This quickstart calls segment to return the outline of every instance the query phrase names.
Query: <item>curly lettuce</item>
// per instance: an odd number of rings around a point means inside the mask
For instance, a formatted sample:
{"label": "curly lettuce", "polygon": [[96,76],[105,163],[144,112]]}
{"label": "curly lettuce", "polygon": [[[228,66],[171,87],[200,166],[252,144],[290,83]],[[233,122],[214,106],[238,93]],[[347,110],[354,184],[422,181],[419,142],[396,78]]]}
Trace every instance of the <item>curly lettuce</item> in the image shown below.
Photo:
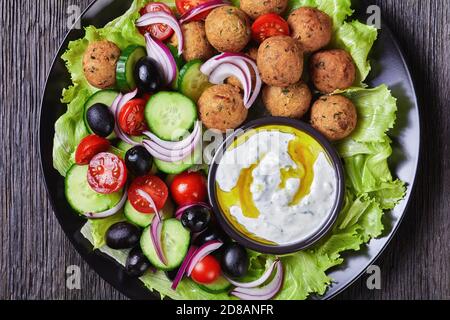
{"label": "curly lettuce", "polygon": [[[356,105],[359,119],[357,128],[350,137],[336,144],[337,149],[344,161],[346,178],[345,205],[330,233],[312,248],[287,256],[281,257],[285,270],[283,287],[275,299],[305,299],[312,294],[323,295],[333,280],[327,275],[328,270],[343,263],[342,253],[351,250],[356,251],[373,238],[379,237],[383,231],[382,218],[385,210],[392,209],[403,198],[406,189],[402,181],[394,179],[388,165],[388,160],[392,154],[391,141],[387,133],[395,126],[397,108],[395,99],[385,85],[368,90],[363,83],[370,71],[369,53],[377,36],[377,29],[355,21],[347,21],[348,17],[353,13],[350,0],[289,0],[289,11],[302,6],[316,7],[330,15],[334,25],[334,37],[330,47],[344,49],[351,54],[356,65],[358,75],[355,87],[338,93],[346,96]],[[114,42],[122,49],[130,44],[143,44],[144,40],[134,27],[134,23],[138,16],[138,10],[149,0],[135,0],[127,12],[101,29],[88,27],[84,38],[70,43],[68,50],[63,57],[73,80],[73,85],[64,91],[62,101],[68,104],[68,112],[57,121],[54,148],[54,166],[63,176],[73,163],[73,153],[78,143],[87,133],[82,117],[84,103],[96,90],[87,83],[84,77],[82,67],[82,56],[90,42],[102,39],[107,39]],[[141,279],[148,288],[173,299],[219,300],[234,299],[225,293],[214,294],[203,291],[189,279],[184,279],[176,291],[170,289],[171,282],[163,272],[145,274]],[[81,230],[82,234],[92,242],[94,246],[124,265],[128,251],[118,251],[107,248],[104,244],[104,239],[107,229],[114,223],[123,219],[123,214],[106,219],[90,221]],[[249,281],[260,276],[275,257],[250,251]]]}

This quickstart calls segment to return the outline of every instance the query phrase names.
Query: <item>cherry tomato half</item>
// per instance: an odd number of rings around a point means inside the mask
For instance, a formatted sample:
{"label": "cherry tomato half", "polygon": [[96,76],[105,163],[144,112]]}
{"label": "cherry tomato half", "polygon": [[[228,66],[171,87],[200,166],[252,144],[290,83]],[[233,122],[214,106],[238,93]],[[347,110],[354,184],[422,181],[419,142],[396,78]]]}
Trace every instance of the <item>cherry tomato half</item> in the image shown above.
{"label": "cherry tomato half", "polygon": [[110,142],[106,139],[93,134],[83,138],[77,148],[75,155],[75,160],[76,164],[81,165],[87,165],[96,154],[107,151],[110,146]]}
{"label": "cherry tomato half", "polygon": [[[174,32],[172,28],[171,28],[165,24],[153,24],[146,27],[139,28],[139,31],[144,35],[149,32],[153,37],[162,41],[166,40],[172,36]],[[162,11],[167,13],[172,14],[171,10],[166,4],[158,2],[153,2],[143,7],[140,11],[141,16],[147,13],[152,12],[157,12]]]}
{"label": "cherry tomato half", "polygon": [[256,19],[252,26],[252,36],[254,40],[258,42],[262,42],[266,39],[270,37],[282,35],[290,35],[289,25],[283,18],[278,15],[273,13],[269,13],[261,16]]}
{"label": "cherry tomato half", "polygon": [[207,197],[207,189],[206,180],[204,176],[200,173],[194,172],[190,173],[186,172],[176,176],[173,181],[171,185],[171,193],[172,197],[179,206],[200,202],[205,202]]}
{"label": "cherry tomato half", "polygon": [[[204,3],[211,1],[212,0],[176,0],[176,5],[178,12],[182,15],[192,9]],[[197,16],[193,19],[193,21],[197,21],[205,19],[211,11],[212,10],[208,10]]]}
{"label": "cherry tomato half", "polygon": [[119,116],[119,124],[123,131],[129,135],[138,136],[142,134],[147,128],[144,113],[146,105],[146,100],[142,99],[133,99],[124,105],[120,111]]}
{"label": "cherry tomato half", "polygon": [[108,152],[98,153],[90,162],[88,170],[88,182],[91,188],[98,193],[105,194],[110,194],[118,191],[124,187],[127,179],[127,170],[125,164],[118,156]]}
{"label": "cherry tomato half", "polygon": [[215,257],[211,255],[208,255],[196,264],[191,274],[192,279],[196,282],[200,284],[211,284],[219,278],[221,274],[221,268],[219,263]]}
{"label": "cherry tomato half", "polygon": [[141,190],[145,192],[151,197],[155,204],[158,210],[163,208],[168,198],[168,189],[165,183],[159,178],[151,175],[137,177],[132,183],[129,188],[128,193],[128,198],[133,207],[138,211],[145,214],[151,214],[155,212],[151,207],[149,202],[143,197],[139,194],[138,190]]}

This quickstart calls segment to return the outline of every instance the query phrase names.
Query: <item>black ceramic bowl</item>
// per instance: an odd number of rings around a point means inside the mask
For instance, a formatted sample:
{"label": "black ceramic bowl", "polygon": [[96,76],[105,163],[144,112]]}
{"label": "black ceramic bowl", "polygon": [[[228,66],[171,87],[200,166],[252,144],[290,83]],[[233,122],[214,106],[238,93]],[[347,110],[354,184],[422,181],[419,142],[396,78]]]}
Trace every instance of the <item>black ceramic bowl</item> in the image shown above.
{"label": "black ceramic bowl", "polygon": [[[225,232],[233,239],[244,246],[258,252],[283,255],[293,253],[302,250],[311,246],[321,239],[330,230],[337,218],[342,208],[345,191],[344,172],[341,160],[338,154],[334,148],[323,135],[304,122],[292,119],[277,117],[266,117],[248,123],[226,139],[219,148],[214,157],[210,168],[208,180],[208,191],[210,200],[217,220]],[[229,220],[223,212],[216,195],[217,188],[216,177],[217,169],[223,156],[233,141],[247,131],[270,125],[288,126],[303,132],[314,138],[322,146],[331,162],[336,175],[337,183],[336,198],[332,209],[324,219],[321,225],[310,234],[297,242],[290,244],[265,244],[249,237],[238,230]]]}

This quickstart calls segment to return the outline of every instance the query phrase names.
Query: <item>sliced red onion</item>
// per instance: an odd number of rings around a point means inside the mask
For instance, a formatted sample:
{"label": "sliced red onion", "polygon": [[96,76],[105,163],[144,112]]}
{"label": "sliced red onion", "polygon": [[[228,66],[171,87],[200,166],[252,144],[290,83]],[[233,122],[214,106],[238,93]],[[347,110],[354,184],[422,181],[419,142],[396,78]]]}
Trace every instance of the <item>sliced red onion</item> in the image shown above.
{"label": "sliced red onion", "polygon": [[152,241],[155,248],[155,250],[160,261],[165,265],[167,265],[167,260],[164,254],[161,241],[162,231],[162,227],[163,225],[161,220],[156,216],[155,215],[155,219],[153,219],[150,230],[151,236]]}
{"label": "sliced red onion", "polygon": [[224,63],[219,65],[216,69],[213,70],[209,76],[209,81],[214,84],[222,84],[228,78],[233,76],[237,78],[242,85],[244,89],[244,105],[248,107],[248,101],[250,97],[251,89],[251,77],[249,69],[248,71],[248,66],[245,65],[244,68],[246,68],[248,72],[244,71],[245,70],[232,63]]}
{"label": "sliced red onion", "polygon": [[195,140],[196,136],[200,131],[200,139],[201,137],[201,123],[200,121],[196,121],[194,128],[194,129],[190,135],[181,141],[174,142],[170,141],[166,141],[159,138],[151,132],[147,131],[143,133],[146,136],[151,140],[160,146],[166,149],[172,150],[176,150],[183,149],[188,146]]}
{"label": "sliced red onion", "polygon": [[197,249],[188,266],[187,271],[187,276],[190,276],[197,263],[201,261],[202,259],[210,254],[220,248],[223,244],[221,241],[216,240],[212,240],[212,241],[207,242],[199,248]]}
{"label": "sliced red onion", "polygon": [[147,33],[145,36],[148,56],[149,56],[156,60],[164,76],[165,84],[168,85],[172,83],[175,79],[177,75],[177,67],[175,59],[167,46],[159,40],[153,38]]}
{"label": "sliced red onion", "polygon": [[266,282],[270,277],[271,276],[276,265],[276,263],[280,260],[275,260],[271,265],[264,273],[260,278],[254,281],[250,282],[238,282],[226,276],[224,276],[231,284],[237,287],[242,288],[254,288],[259,286]]}
{"label": "sliced red onion", "polygon": [[93,212],[88,213],[84,213],[85,216],[90,219],[99,219],[109,217],[114,215],[118,213],[123,207],[124,206],[127,199],[127,189],[125,188],[121,199],[118,204],[114,207],[110,209],[103,212],[97,213],[91,213]]}
{"label": "sliced red onion", "polygon": [[184,159],[192,153],[195,147],[196,143],[192,142],[189,146],[183,149],[177,150],[169,150],[151,141],[145,141],[145,144],[159,154],[166,157],[170,157],[178,159]]}
{"label": "sliced red onion", "polygon": [[182,280],[188,266],[197,249],[197,247],[193,246],[191,246],[188,251],[181,266],[178,271],[176,276],[172,284],[171,288],[175,291],[178,285],[181,281]]}
{"label": "sliced red onion", "polygon": [[179,220],[184,212],[184,211],[188,209],[196,206],[200,206],[209,209],[211,209],[211,207],[209,204],[201,202],[199,202],[197,203],[191,204],[182,206],[177,209],[175,213],[175,217]]}
{"label": "sliced red onion", "polygon": [[115,128],[114,130],[118,138],[129,144],[133,146],[136,146],[140,144],[134,141],[126,134],[125,134],[120,126],[118,121],[120,112],[123,106],[127,103],[137,95],[138,91],[136,88],[135,90],[131,92],[124,95],[120,94],[118,96],[115,100],[112,106],[112,110],[113,110],[116,122]]}
{"label": "sliced red onion", "polygon": [[246,300],[268,300],[273,298],[280,290],[282,286],[283,280],[283,267],[280,261],[276,261],[276,273],[274,277],[267,285],[263,287],[253,288],[242,288],[238,287],[233,290],[231,294],[241,299]]}
{"label": "sliced red onion", "polygon": [[210,10],[214,9],[218,7],[224,6],[229,4],[228,2],[220,0],[213,0],[199,5],[193,8],[181,16],[180,21],[181,24],[192,21],[195,17],[204,12]]}
{"label": "sliced red onion", "polygon": [[136,27],[142,27],[154,24],[160,23],[168,25],[169,27],[173,29],[177,37],[178,41],[178,54],[181,55],[183,51],[184,45],[184,39],[180,25],[176,18],[170,14],[162,11],[152,12],[145,14],[138,19],[136,23]]}
{"label": "sliced red onion", "polygon": [[159,152],[159,151],[155,149],[155,145],[148,141],[144,140],[143,145],[147,150],[153,157],[162,161],[169,162],[175,162],[184,160],[191,155],[192,155],[193,151],[195,150],[196,144],[193,143],[188,147],[181,152],[183,153],[176,154],[177,151],[170,151],[170,155],[165,152]]}
{"label": "sliced red onion", "polygon": [[219,66],[223,63],[232,63],[238,65],[241,63],[237,61],[242,61],[246,62],[249,66],[253,69],[255,76],[255,84],[250,86],[252,89],[252,93],[249,99],[246,104],[246,107],[251,107],[255,102],[262,88],[262,82],[257,65],[252,59],[245,55],[236,53],[231,53],[227,52],[218,55],[210,59],[201,66],[201,72],[208,76]]}
{"label": "sliced red onion", "polygon": [[151,208],[154,212],[156,214],[156,218],[162,221],[162,217],[158,209],[157,208],[155,203],[152,198],[148,193],[141,189],[137,189],[136,191],[138,195],[145,199],[148,203],[149,202]]}

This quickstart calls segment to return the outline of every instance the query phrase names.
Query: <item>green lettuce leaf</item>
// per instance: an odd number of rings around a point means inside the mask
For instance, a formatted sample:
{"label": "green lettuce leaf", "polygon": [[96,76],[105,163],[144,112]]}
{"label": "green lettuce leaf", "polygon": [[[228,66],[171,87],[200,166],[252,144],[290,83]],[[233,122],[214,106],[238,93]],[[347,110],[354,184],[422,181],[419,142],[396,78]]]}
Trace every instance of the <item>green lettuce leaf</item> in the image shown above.
{"label": "green lettuce leaf", "polygon": [[377,38],[378,32],[376,28],[362,23],[358,21],[354,21],[350,22],[346,22],[336,30],[332,47],[343,49],[350,53],[354,61],[357,68],[357,76],[355,82],[357,84],[362,84],[368,75],[371,69],[370,63],[368,60],[369,53],[373,46],[373,45]]}
{"label": "green lettuce leaf", "polygon": [[339,28],[344,22],[347,17],[353,14],[353,10],[351,8],[351,0],[290,0],[288,3],[287,15],[291,13],[294,10],[301,7],[310,7],[317,8],[322,11],[326,13],[331,17],[333,21],[333,25],[335,30]]}

